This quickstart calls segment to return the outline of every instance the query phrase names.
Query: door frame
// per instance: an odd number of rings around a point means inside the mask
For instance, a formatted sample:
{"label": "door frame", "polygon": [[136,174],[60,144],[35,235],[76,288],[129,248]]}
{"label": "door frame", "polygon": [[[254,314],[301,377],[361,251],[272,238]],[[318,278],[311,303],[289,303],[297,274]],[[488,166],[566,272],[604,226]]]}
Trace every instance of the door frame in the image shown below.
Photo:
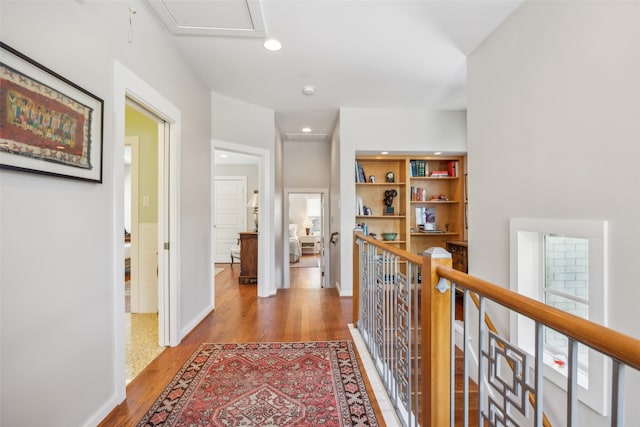
{"label": "door frame", "polygon": [[[134,312],[134,292],[138,292],[139,280],[138,281],[139,233],[139,208],[137,203],[131,203],[131,260],[130,270],[131,292],[131,311]],[[139,192],[139,136],[125,136],[125,144],[131,147],[132,156],[131,169],[131,200],[137,200]],[[137,295],[135,298],[136,311],[138,310],[139,302]]]}
{"label": "door frame", "polygon": [[[212,149],[210,153],[211,170],[210,175],[211,197],[211,225],[213,229],[215,202],[213,191],[215,174],[214,165],[216,150],[231,151],[257,157],[258,161],[258,237],[258,276],[257,291],[258,297],[267,297],[275,295],[277,288],[275,284],[275,260],[273,243],[275,239],[274,222],[274,196],[275,192],[273,174],[274,166],[271,152],[267,149],[214,139],[212,139]],[[211,256],[210,264],[214,265],[215,242],[213,236],[210,244]]]}
{"label": "door frame", "polygon": [[[114,385],[117,401],[126,399],[126,392],[124,286],[124,248],[122,243],[124,224],[124,166],[123,162],[125,139],[125,109],[126,99],[130,98],[163,120],[168,126],[166,140],[169,144],[168,151],[170,158],[169,169],[162,172],[170,177],[168,192],[171,196],[162,206],[159,202],[159,253],[158,263],[166,262],[170,265],[159,265],[159,269],[169,272],[165,280],[159,282],[159,340],[162,345],[175,346],[179,344],[179,309],[180,245],[180,212],[178,208],[180,203],[179,183],[180,169],[179,147],[180,143],[181,111],[153,88],[118,61],[114,62],[113,115],[113,156],[111,160],[113,169],[112,188],[114,210],[113,215],[113,281],[115,285],[113,306],[114,332],[113,343]],[[173,247],[166,251],[160,250],[165,247],[165,242],[172,242]],[[165,252],[169,252],[171,256],[167,257]],[[168,235],[164,234],[168,228]]]}
{"label": "door frame", "polygon": [[286,235],[283,243],[284,257],[284,279],[283,288],[290,288],[290,271],[289,248],[288,234],[289,214],[289,198],[290,194],[321,194],[322,206],[322,236],[323,252],[321,255],[324,261],[324,270],[323,287],[331,287],[330,279],[330,272],[329,239],[328,203],[329,199],[329,188],[285,188],[283,197],[284,201],[283,225]]}

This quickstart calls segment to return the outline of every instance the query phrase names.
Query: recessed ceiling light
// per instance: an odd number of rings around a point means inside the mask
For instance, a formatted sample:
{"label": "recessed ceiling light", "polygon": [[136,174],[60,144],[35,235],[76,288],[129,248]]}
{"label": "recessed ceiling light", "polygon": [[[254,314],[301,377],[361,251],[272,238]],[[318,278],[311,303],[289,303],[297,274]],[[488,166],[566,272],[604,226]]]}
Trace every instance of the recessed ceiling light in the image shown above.
{"label": "recessed ceiling light", "polygon": [[302,128],[302,132],[307,133],[311,132],[311,128],[307,127],[303,127],[305,128]]}
{"label": "recessed ceiling light", "polygon": [[281,44],[278,40],[274,39],[267,39],[264,43],[265,50],[266,49],[272,51],[277,51],[281,49]]}
{"label": "recessed ceiling light", "polygon": [[434,155],[440,155],[443,153],[441,152],[437,151],[439,152],[434,152]]}
{"label": "recessed ceiling light", "polygon": [[229,156],[225,154],[220,154],[219,157],[222,158],[226,158]]}
{"label": "recessed ceiling light", "polygon": [[308,85],[303,88],[303,94],[308,95],[313,95],[315,91],[315,90],[314,86]]}
{"label": "recessed ceiling light", "polygon": [[384,151],[382,152],[380,153],[384,155],[388,154],[388,151]]}

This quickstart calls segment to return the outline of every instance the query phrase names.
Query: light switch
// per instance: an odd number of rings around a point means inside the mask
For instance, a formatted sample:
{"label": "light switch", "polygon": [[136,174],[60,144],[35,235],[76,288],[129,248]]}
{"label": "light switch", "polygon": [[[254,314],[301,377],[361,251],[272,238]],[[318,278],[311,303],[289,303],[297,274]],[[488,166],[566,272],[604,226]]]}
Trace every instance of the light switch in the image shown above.
{"label": "light switch", "polygon": [[143,196],[143,198],[142,203],[143,207],[150,207],[150,197],[148,196]]}

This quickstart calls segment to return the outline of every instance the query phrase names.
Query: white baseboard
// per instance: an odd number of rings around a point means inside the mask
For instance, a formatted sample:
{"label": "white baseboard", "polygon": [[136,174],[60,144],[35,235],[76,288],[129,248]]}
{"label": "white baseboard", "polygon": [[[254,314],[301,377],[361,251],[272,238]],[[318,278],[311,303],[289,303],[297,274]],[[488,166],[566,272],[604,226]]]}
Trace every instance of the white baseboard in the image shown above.
{"label": "white baseboard", "polygon": [[353,326],[353,324],[348,324],[348,326],[358,353],[362,362],[362,368],[365,372],[374,394],[377,403],[384,419],[385,424],[390,427],[401,426],[400,421],[397,416],[394,408],[377,371],[373,361],[368,351],[365,343],[358,329]]}
{"label": "white baseboard", "polygon": [[178,338],[178,343],[175,345],[178,345],[186,335],[190,332],[207,316],[211,313],[214,309],[213,303],[211,303],[198,315],[189,323],[182,328],[180,332],[180,336]]}
{"label": "white baseboard", "polygon": [[83,424],[83,427],[93,427],[98,425],[110,414],[112,410],[125,400],[124,399],[118,400],[117,396],[113,395],[96,413]]}

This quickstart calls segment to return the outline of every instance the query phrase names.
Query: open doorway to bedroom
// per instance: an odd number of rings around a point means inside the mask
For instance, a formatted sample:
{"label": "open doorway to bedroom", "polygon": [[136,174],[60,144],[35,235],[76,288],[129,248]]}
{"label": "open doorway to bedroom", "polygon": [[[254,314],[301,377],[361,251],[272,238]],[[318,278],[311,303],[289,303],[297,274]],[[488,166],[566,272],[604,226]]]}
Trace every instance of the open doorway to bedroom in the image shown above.
{"label": "open doorway to bedroom", "polygon": [[308,192],[288,191],[288,250],[289,272],[289,288],[320,288],[325,287],[326,272],[325,253],[325,226],[324,207],[325,193],[312,191]]}

